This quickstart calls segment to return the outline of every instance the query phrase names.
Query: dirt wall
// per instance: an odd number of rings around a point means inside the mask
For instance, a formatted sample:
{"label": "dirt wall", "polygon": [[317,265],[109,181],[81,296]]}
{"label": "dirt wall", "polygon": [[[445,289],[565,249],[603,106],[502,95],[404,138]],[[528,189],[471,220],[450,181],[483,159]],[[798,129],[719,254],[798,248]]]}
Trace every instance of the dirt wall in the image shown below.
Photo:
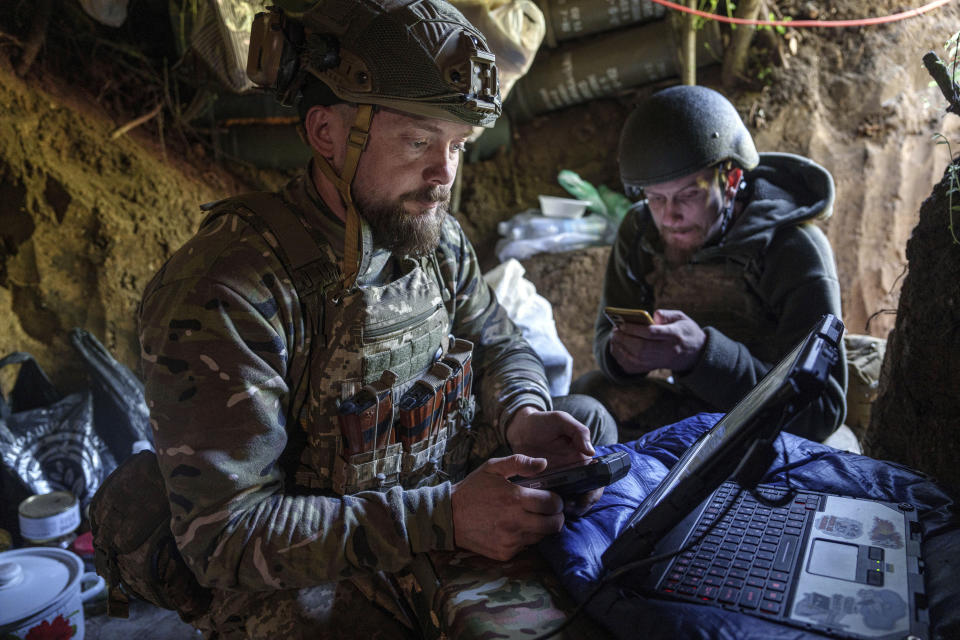
{"label": "dirt wall", "polygon": [[[959,123],[944,118],[943,100],[920,61],[926,50],[942,51],[944,41],[960,23],[960,6],[952,4],[940,10],[893,25],[863,29],[824,29],[795,32],[796,54],[791,54],[787,39],[776,41],[783,62],[761,90],[742,89],[730,95],[754,136],[758,149],[792,152],[812,158],[832,172],[838,189],[834,217],[820,224],[834,247],[841,286],[844,320],[850,332],[885,337],[893,326],[899,293],[906,270],[905,244],[917,222],[919,207],[947,163],[947,154],[931,140],[937,131],[957,139]],[[592,182],[620,189],[615,156],[619,129],[638,93],[552,113],[515,128],[512,148],[487,161],[468,166],[463,217],[468,231],[481,249],[490,249],[495,239],[495,222],[536,204],[537,193],[564,194],[555,179],[558,168],[573,169]],[[606,257],[602,249],[555,255],[542,254],[523,262],[539,293],[553,302],[559,335],[573,355],[575,376],[594,367],[590,339]],[[893,3],[834,2],[829,17],[841,18],[891,14],[902,8]],[[700,71],[699,81],[709,85],[717,80],[715,70]]]}
{"label": "dirt wall", "polygon": [[[947,154],[931,140],[938,131],[956,138],[960,128],[954,118],[944,119],[944,101],[920,60],[929,49],[943,53],[943,43],[960,25],[960,6],[953,3],[919,18],[862,30],[827,30],[814,42],[811,32],[802,32],[797,56],[791,57],[771,93],[775,114],[756,134],[758,147],[767,149],[779,144],[781,148],[809,156],[833,172],[837,189],[837,211],[824,227],[836,253],[843,296],[844,319],[850,331],[884,337],[893,326],[899,293],[907,263],[904,246],[918,220],[919,207],[948,162]],[[901,3],[880,2],[873,5],[873,15],[884,15],[903,10]],[[852,3],[839,2],[835,5],[849,8]]]}
{"label": "dirt wall", "polygon": [[0,356],[13,351],[30,351],[64,393],[83,384],[80,363],[67,338],[71,327],[83,327],[95,335],[123,363],[136,368],[139,356],[134,313],[144,286],[174,248],[179,247],[194,231],[201,215],[197,205],[242,189],[237,180],[214,166],[204,170],[202,158],[192,158],[194,165],[165,153],[155,140],[136,134],[110,139],[118,124],[105,117],[96,103],[75,94],[15,77],[7,61],[0,59],[0,302]]}
{"label": "dirt wall", "polygon": [[[956,462],[960,454],[960,342],[960,246],[950,228],[950,206],[957,206],[957,192],[951,198],[947,191],[958,189],[958,177],[947,172],[920,209],[919,222],[905,248],[910,268],[903,285],[895,326],[890,336],[882,368],[878,397],[873,407],[870,425],[865,438],[865,452],[872,456],[897,461],[928,472],[946,486],[960,493],[960,469]],[[956,234],[960,236],[960,213],[954,212]],[[960,172],[959,164],[953,171]]]}

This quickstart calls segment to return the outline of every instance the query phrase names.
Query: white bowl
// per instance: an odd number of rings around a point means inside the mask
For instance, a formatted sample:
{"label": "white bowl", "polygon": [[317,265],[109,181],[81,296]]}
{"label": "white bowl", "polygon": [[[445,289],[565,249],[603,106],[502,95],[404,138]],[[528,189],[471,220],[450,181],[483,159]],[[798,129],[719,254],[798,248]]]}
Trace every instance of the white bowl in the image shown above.
{"label": "white bowl", "polygon": [[569,218],[578,218],[583,216],[589,202],[577,199],[540,195],[539,198],[541,211],[543,215],[550,217]]}

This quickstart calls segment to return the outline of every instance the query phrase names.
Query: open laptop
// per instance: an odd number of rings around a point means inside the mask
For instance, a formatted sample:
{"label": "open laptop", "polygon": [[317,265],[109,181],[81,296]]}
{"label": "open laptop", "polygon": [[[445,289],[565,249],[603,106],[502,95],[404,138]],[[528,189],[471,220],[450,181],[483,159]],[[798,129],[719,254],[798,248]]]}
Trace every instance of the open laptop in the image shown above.
{"label": "open laptop", "polygon": [[923,585],[919,522],[913,506],[830,495],[801,489],[795,494],[784,486],[756,485],[774,460],[773,441],[787,424],[805,409],[824,387],[831,367],[836,363],[844,325],[835,317],[827,314],[795,349],[771,370],[726,416],[691,446],[655,490],[648,495],[601,558],[608,574],[627,564],[650,558],[644,569],[626,569],[617,581],[659,595],[727,608],[817,632],[845,638],[929,638],[929,627]]}

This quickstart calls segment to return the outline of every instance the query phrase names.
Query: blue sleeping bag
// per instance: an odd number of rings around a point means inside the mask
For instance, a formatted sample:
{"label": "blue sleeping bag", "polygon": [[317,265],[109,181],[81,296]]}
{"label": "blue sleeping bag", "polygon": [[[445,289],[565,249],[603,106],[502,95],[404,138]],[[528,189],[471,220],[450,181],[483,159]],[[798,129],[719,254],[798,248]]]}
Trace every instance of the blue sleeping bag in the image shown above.
{"label": "blue sleeping bag", "polygon": [[[918,507],[923,531],[922,547],[926,564],[925,578],[932,638],[960,638],[960,525],[950,496],[927,476],[904,466],[844,452],[784,432],[776,441],[777,457],[771,467],[782,471],[762,480],[768,484],[785,485],[784,467],[788,464],[790,486],[850,496],[913,504]],[[626,477],[606,489],[600,501],[583,517],[568,521],[561,533],[541,541],[540,550],[574,599],[581,604],[600,582],[603,575],[600,557],[647,494],[654,489],[687,448],[720,418],[721,414],[702,414],[649,433],[634,442],[597,447],[598,454],[621,450],[631,454],[631,470]],[[714,640],[806,640],[825,636],[712,606],[648,597],[614,584],[606,584],[587,603],[585,611],[620,638],[700,638]]]}

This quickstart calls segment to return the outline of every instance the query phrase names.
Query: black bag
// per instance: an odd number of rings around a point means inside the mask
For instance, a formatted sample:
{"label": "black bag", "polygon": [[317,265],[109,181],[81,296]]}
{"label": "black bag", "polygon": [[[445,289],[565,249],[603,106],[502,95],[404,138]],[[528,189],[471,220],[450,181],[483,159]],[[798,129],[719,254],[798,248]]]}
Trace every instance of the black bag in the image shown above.
{"label": "black bag", "polygon": [[0,369],[13,364],[21,364],[13,389],[6,396],[0,391],[0,448],[2,503],[0,514],[1,526],[14,534],[15,542],[20,543],[17,509],[20,502],[30,495],[62,490],[70,491],[78,500],[82,510],[89,502],[104,478],[116,465],[113,456],[94,429],[92,396],[88,391],[61,396],[31,355],[23,352],[15,352],[0,360]]}
{"label": "black bag", "polygon": [[98,435],[106,444],[117,464],[121,463],[138,449],[152,448],[152,433],[149,421],[149,410],[145,402],[143,385],[126,366],[120,364],[91,333],[76,327],[70,334],[71,343],[79,353],[86,365],[93,403],[94,426]]}

